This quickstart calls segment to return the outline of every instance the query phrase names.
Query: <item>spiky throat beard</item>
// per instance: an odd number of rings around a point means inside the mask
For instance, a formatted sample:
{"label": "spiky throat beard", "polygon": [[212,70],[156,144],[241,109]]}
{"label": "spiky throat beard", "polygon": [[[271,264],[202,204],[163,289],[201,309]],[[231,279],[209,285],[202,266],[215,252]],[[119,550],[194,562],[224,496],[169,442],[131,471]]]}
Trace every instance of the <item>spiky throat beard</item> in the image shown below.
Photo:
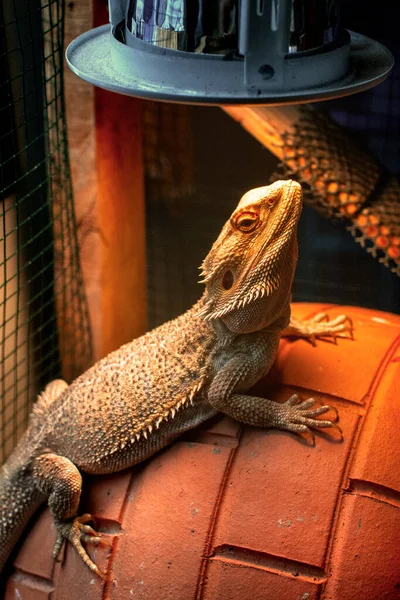
{"label": "spiky throat beard", "polygon": [[[288,235],[275,241],[264,250],[262,258],[255,253],[252,257],[248,252],[246,257],[242,256],[240,261],[236,261],[233,257],[229,256],[214,269],[205,275],[204,281],[207,287],[205,302],[201,311],[201,316],[208,321],[214,320],[245,307],[258,300],[268,297],[281,288],[282,296],[287,297],[290,293],[297,256],[297,241],[292,231]],[[224,289],[223,282],[224,275],[229,271],[233,273],[233,283],[231,289]],[[238,263],[248,265],[244,270],[239,268]]]}

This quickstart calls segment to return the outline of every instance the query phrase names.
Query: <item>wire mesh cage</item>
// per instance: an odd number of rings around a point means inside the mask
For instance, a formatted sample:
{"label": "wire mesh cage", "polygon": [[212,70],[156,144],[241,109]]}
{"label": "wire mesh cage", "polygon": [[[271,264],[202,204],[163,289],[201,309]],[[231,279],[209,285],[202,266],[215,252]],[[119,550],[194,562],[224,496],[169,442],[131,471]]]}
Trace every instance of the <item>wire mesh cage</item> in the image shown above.
{"label": "wire mesh cage", "polygon": [[5,459],[26,427],[30,408],[37,392],[52,379],[57,377],[72,378],[89,365],[91,358],[91,338],[86,302],[80,269],[68,158],[63,89],[63,3],[56,0],[36,1],[7,0],[0,5],[0,196],[1,204],[0,263],[0,463]]}

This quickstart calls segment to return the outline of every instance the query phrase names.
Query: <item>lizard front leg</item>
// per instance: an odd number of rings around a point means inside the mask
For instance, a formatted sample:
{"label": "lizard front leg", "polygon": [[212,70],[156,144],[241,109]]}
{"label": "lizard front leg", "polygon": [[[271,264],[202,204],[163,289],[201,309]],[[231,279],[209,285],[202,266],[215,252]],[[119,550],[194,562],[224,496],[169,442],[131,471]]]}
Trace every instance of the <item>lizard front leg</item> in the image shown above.
{"label": "lizard front leg", "polygon": [[296,432],[306,432],[310,433],[314,442],[314,435],[311,429],[316,429],[333,427],[341,432],[340,428],[330,420],[321,420],[315,418],[333,409],[336,413],[335,420],[337,416],[337,410],[327,405],[314,407],[315,403],[314,399],[310,398],[299,403],[297,395],[291,396],[285,403],[281,404],[270,400],[248,395],[241,393],[254,383],[254,371],[250,359],[245,355],[239,355],[229,361],[218,373],[211,384],[207,399],[214,408],[243,423],[262,428],[274,428]]}
{"label": "lizard front leg", "polygon": [[33,473],[36,485],[40,491],[48,496],[48,504],[54,519],[58,534],[53,557],[57,559],[63,542],[66,538],[72,544],[86,565],[102,578],[107,578],[91,560],[81,542],[88,542],[96,544],[103,542],[101,536],[87,523],[94,520],[88,513],[78,517],[77,513],[81,494],[82,480],[81,474],[74,464],[68,458],[52,453],[45,453],[35,459],[33,465]]}

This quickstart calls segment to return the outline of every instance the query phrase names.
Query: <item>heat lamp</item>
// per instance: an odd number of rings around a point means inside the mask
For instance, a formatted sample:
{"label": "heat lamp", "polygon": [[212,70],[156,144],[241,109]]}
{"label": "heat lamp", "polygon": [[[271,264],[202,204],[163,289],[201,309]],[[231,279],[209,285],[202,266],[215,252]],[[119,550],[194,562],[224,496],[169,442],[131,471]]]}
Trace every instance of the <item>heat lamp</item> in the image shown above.
{"label": "heat lamp", "polygon": [[66,55],[69,66],[79,77],[99,87],[122,94],[158,100],[197,104],[239,105],[304,103],[344,96],[367,89],[383,81],[389,74],[393,65],[393,57],[385,47],[365,36],[344,29],[340,23],[340,0],[109,0],[110,24],[93,29],[79,36],[67,48]]}

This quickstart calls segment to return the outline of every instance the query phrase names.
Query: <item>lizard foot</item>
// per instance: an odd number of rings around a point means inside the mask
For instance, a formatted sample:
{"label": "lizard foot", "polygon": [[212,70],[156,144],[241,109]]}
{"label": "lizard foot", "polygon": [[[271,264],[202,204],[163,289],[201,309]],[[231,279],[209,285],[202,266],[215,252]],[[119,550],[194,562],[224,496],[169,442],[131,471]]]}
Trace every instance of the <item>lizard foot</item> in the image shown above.
{"label": "lizard foot", "polygon": [[96,565],[90,558],[82,544],[83,541],[97,545],[107,543],[98,532],[97,532],[87,523],[91,522],[94,523],[93,517],[86,513],[81,516],[66,520],[55,520],[56,527],[58,532],[57,538],[53,554],[55,560],[59,560],[59,554],[63,543],[66,538],[74,547],[85,564],[94,572],[103,579],[107,580],[107,577]]}
{"label": "lizard foot", "polygon": [[349,337],[353,340],[353,325],[351,319],[345,315],[340,315],[330,320],[327,314],[322,312],[309,319],[301,321],[295,321],[296,325],[297,335],[308,338],[314,346],[317,338],[332,338],[335,343],[338,337]]}
{"label": "lizard foot", "polygon": [[[338,412],[336,408],[326,405],[315,406],[315,400],[312,398],[298,402],[298,395],[294,394],[284,403],[280,405],[281,411],[281,420],[278,428],[299,433],[309,433],[312,439],[312,443],[315,444],[315,436],[312,429],[331,428],[335,429],[340,433],[341,439],[343,439],[342,430],[335,422],[338,418]],[[325,413],[332,410],[336,413],[334,421],[314,418]]]}

